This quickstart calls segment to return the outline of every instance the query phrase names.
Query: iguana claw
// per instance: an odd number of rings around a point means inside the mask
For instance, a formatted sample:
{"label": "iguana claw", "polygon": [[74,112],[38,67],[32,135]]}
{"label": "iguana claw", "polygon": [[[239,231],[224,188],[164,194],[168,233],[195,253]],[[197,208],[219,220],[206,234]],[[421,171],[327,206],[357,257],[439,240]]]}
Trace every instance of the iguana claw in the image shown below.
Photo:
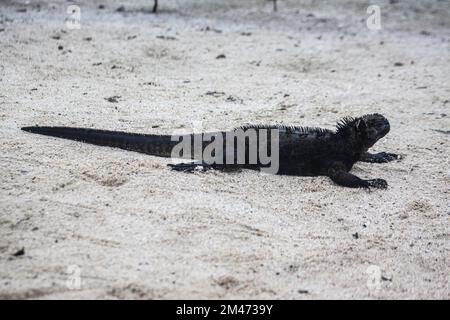
{"label": "iguana claw", "polygon": [[388,186],[388,184],[386,180],[377,178],[378,179],[374,179],[366,180],[367,184],[368,189],[369,188],[386,189]]}

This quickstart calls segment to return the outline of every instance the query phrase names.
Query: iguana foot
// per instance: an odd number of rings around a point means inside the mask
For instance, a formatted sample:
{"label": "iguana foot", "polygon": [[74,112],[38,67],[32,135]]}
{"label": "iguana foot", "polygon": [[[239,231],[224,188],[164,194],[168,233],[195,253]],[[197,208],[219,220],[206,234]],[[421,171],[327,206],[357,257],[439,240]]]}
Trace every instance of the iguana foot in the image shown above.
{"label": "iguana foot", "polygon": [[365,188],[369,188],[386,189],[388,186],[388,184],[386,180],[377,178],[377,179],[364,180],[366,183]]}
{"label": "iguana foot", "polygon": [[384,163],[389,162],[395,160],[397,160],[401,158],[399,155],[392,153],[381,152],[374,155],[376,156],[376,157],[380,163]]}
{"label": "iguana foot", "polygon": [[369,153],[363,154],[360,161],[374,163],[386,163],[395,160],[401,159],[401,156],[393,153],[380,152],[380,153],[373,154]]}
{"label": "iguana foot", "polygon": [[169,164],[167,165],[173,170],[183,172],[191,172],[189,173],[196,172],[205,172],[205,171],[213,169],[213,167],[203,162],[191,162],[189,163]]}

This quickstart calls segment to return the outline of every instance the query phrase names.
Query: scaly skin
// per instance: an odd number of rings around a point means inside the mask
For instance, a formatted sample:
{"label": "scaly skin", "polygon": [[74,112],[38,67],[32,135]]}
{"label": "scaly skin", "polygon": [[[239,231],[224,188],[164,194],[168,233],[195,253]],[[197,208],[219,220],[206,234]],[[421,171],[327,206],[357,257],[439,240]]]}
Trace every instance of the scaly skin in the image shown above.
{"label": "scaly skin", "polygon": [[[336,131],[318,128],[278,126],[247,126],[239,128],[245,131],[249,129],[275,129],[279,136],[279,169],[277,173],[283,175],[308,176],[328,176],[338,185],[354,188],[387,188],[387,182],[382,179],[374,179],[364,180],[350,173],[353,166],[357,161],[376,163],[388,162],[400,158],[395,154],[382,152],[377,154],[367,152],[375,143],[389,132],[390,126],[386,118],[378,114],[370,114],[357,118],[345,118],[338,123]],[[173,148],[180,142],[172,140],[170,135],[149,135],[92,129],[60,127],[36,127],[21,128],[26,131],[51,136],[80,141],[97,145],[113,147],[164,157],[171,157]],[[230,171],[244,168],[258,170],[264,167],[258,160],[256,164],[248,164],[250,146],[247,141],[245,145],[246,158],[243,164],[211,164],[205,158],[198,162],[185,163],[170,165],[174,171],[192,172],[200,168],[203,172],[210,169]],[[215,138],[203,142],[203,134],[196,134],[194,138],[200,138],[202,142],[202,150],[220,134],[226,143],[227,132],[216,132],[208,135]],[[192,150],[191,154],[182,154],[183,158],[198,159]],[[184,138],[191,138],[193,151],[194,135],[185,135]],[[259,142],[259,131],[256,130]],[[236,150],[233,158],[236,160]],[[224,146],[223,155],[226,151]]]}

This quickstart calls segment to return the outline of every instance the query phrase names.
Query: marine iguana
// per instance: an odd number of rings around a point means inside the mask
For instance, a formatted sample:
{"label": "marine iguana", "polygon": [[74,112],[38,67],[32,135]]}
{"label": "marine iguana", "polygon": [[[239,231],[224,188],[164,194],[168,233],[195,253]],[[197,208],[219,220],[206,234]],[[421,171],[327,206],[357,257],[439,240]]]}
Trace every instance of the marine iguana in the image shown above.
{"label": "marine iguana", "polygon": [[[387,182],[383,179],[374,179],[364,180],[350,173],[353,166],[357,161],[376,163],[388,162],[399,158],[397,154],[383,152],[375,154],[369,153],[368,149],[389,132],[390,125],[387,119],[379,114],[369,114],[355,118],[347,117],[338,122],[335,131],[314,127],[307,127],[272,125],[250,125],[231,130],[266,129],[276,130],[279,141],[279,168],[277,174],[301,176],[327,176],[338,185],[354,188],[387,188]],[[151,135],[92,129],[63,127],[32,126],[21,128],[25,131],[45,135],[74,140],[102,146],[114,147],[142,153],[164,157],[171,157],[173,149],[179,142],[172,139],[170,135]],[[192,172],[200,167],[204,170],[215,169],[227,171],[244,168],[251,169],[261,169],[263,166],[258,159],[258,163],[226,164],[208,163],[204,161],[176,164],[169,164],[173,170]],[[210,133],[214,137],[220,136],[225,137],[227,131]],[[202,133],[185,135],[193,140],[199,136],[204,137]],[[195,159],[195,153],[182,155],[191,159]],[[246,161],[248,161],[248,151],[250,147],[246,140]],[[202,151],[209,142],[202,140]]]}

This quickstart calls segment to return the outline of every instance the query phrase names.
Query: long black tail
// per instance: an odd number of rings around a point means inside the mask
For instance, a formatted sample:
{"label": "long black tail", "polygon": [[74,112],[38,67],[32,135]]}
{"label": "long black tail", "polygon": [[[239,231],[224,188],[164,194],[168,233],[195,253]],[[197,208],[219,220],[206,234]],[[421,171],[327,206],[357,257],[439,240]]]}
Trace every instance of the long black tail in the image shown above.
{"label": "long black tail", "polygon": [[163,157],[170,157],[174,146],[179,143],[176,141],[171,141],[171,135],[151,135],[102,130],[81,128],[59,127],[35,126],[33,127],[23,127],[22,130],[33,133],[67,139],[79,141],[95,145],[112,147]]}

